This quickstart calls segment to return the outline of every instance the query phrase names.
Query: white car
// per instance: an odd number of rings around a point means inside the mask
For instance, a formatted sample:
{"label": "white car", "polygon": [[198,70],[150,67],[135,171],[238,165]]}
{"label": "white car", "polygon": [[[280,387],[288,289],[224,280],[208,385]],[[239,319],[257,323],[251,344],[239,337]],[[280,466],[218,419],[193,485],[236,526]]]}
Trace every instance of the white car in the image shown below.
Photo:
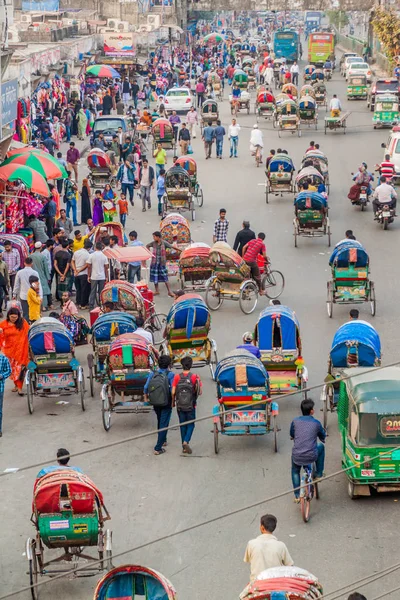
{"label": "white car", "polygon": [[164,104],[166,112],[170,113],[174,110],[178,112],[185,112],[189,111],[194,104],[193,101],[193,97],[190,90],[185,87],[181,88],[172,88],[167,91],[164,97]]}
{"label": "white car", "polygon": [[350,56],[345,59],[341,66],[341,72],[342,76],[345,76],[346,74],[347,69],[351,63],[360,62],[364,62],[364,58],[357,56]]}
{"label": "white car", "polygon": [[400,184],[400,127],[395,125],[390,133],[388,141],[386,145],[383,142],[382,147],[384,148],[383,159],[385,161],[385,155],[389,153],[390,158],[394,165],[396,174],[393,176],[392,180],[394,184]]}
{"label": "white car", "polygon": [[364,62],[360,63],[351,63],[348,68],[346,72],[346,82],[350,75],[365,75],[369,84],[372,80],[372,72],[370,66]]}

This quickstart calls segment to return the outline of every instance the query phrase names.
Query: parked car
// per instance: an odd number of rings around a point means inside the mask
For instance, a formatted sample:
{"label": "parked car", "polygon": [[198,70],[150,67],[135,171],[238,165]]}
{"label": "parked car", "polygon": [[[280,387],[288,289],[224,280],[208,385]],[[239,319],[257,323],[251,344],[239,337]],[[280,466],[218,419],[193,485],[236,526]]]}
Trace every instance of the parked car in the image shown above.
{"label": "parked car", "polygon": [[357,56],[350,56],[345,59],[341,66],[341,70],[340,71],[342,76],[345,76],[346,74],[347,69],[350,64],[356,62],[364,62],[364,58]]}
{"label": "parked car", "polygon": [[382,95],[393,94],[397,95],[400,101],[400,84],[397,78],[388,78],[386,79],[382,78],[376,80],[372,85],[369,91],[367,100],[367,104],[372,112],[375,110],[375,103],[377,95]]}
{"label": "parked car", "polygon": [[92,148],[100,133],[104,133],[104,140],[106,145],[111,144],[113,136],[117,134],[120,126],[124,135],[124,136],[129,135],[133,136],[134,132],[134,127],[131,118],[124,116],[109,115],[107,116],[100,116],[95,119],[91,136],[90,137],[90,144]]}
{"label": "parked car", "polygon": [[178,112],[180,111],[185,112],[189,111],[193,104],[193,97],[190,90],[185,87],[180,88],[172,88],[167,91],[164,97],[164,104],[166,112],[169,113],[174,110]]}
{"label": "parked car", "polygon": [[347,69],[346,74],[346,82],[350,75],[365,75],[368,83],[371,83],[372,79],[372,72],[369,64],[364,62],[358,63],[360,62],[354,62],[356,63],[351,63]]}
{"label": "parked car", "polygon": [[382,144],[382,148],[384,148],[383,159],[384,161],[386,155],[389,154],[391,160],[395,167],[396,175],[392,179],[393,184],[400,185],[400,126],[394,126],[391,132],[390,131],[388,142]]}

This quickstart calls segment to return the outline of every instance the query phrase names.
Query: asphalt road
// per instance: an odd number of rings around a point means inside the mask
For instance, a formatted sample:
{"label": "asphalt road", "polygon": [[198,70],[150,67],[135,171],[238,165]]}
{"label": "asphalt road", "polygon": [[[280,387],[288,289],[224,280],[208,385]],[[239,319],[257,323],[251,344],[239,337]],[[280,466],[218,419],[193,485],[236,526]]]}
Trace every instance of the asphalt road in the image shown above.
{"label": "asphalt road", "polygon": [[[300,396],[280,400],[279,452],[274,455],[271,437],[220,438],[220,455],[214,455],[211,421],[199,423],[194,433],[192,457],[182,457],[178,430],[171,431],[166,455],[154,457],[152,437],[88,454],[75,460],[102,490],[110,512],[115,554],[291,488],[289,423],[299,412]],[[321,487],[321,500],[312,504],[312,519],[306,526],[290,495],[163,542],[155,543],[114,562],[118,564],[133,562],[156,568],[170,578],[183,600],[229,600],[237,597],[248,581],[248,566],[242,562],[247,540],[258,535],[259,515],[270,511],[279,518],[277,536],[287,544],[296,564],[318,575],[327,593],[396,562],[398,549],[397,521],[398,496],[390,494],[353,501],[347,497],[345,476],[339,474]],[[324,381],[330,344],[336,329],[347,320],[348,307],[335,307],[333,320],[326,313],[326,283],[329,278],[327,239],[301,240],[298,249],[294,248],[292,197],[273,197],[267,206],[264,195],[264,170],[256,167],[249,151],[250,132],[255,120],[253,114],[239,114],[240,132],[239,159],[229,159],[226,140],[223,161],[205,160],[200,139],[193,144],[206,200],[191,228],[194,241],[211,242],[213,223],[221,206],[227,207],[230,224],[229,239],[232,243],[243,219],[249,219],[253,229],[266,231],[267,250],[273,265],[284,273],[287,282],[281,301],[296,310],[300,321],[305,359],[312,385]],[[365,213],[351,206],[347,196],[352,172],[364,161],[371,167],[382,158],[381,142],[387,140],[387,131],[375,131],[365,102],[345,102],[345,83],[337,71],[328,86],[330,96],[336,92],[350,113],[346,135],[342,131],[323,134],[321,112],[318,130],[302,127],[302,138],[286,134],[280,139],[270,122],[261,122],[266,148],[286,147],[298,167],[310,140],[316,140],[329,158],[331,193],[329,200],[333,244],[344,237],[344,230],[351,228],[370,253],[372,277],[376,284],[377,316],[372,320],[367,306],[361,308],[361,317],[374,323],[383,341],[384,364],[398,359],[397,321],[399,317],[397,267],[399,256],[399,219],[385,232],[373,221],[371,207]],[[60,406],[55,399],[35,400],[35,414],[30,417],[25,400],[13,395],[8,386],[5,401],[4,434],[0,446],[0,471],[49,460],[60,445],[76,453],[155,429],[155,418],[152,414],[139,417],[129,415],[115,416],[109,434],[103,430],[98,385],[94,400],[87,395],[87,411],[82,414],[77,397]],[[28,583],[24,543],[35,531],[30,523],[32,488],[37,468],[0,479],[1,507],[0,595],[17,590]],[[212,316],[212,336],[217,342],[220,356],[237,346],[244,331],[253,329],[260,311],[245,317],[236,303],[225,302],[220,311]],[[41,598],[90,600],[97,578],[51,582],[41,591]],[[126,229],[136,228],[142,241],[148,242],[159,221],[155,209],[144,214],[136,205]],[[331,417],[325,473],[339,472],[342,460],[335,416]],[[203,368],[204,394],[199,403],[198,416],[210,414],[217,395],[208,370]],[[363,589],[369,600],[397,585],[393,575]],[[165,312],[171,304],[163,289],[156,306]],[[220,105],[223,124],[227,126],[230,120],[227,99]],[[88,347],[78,348],[78,357],[85,366]],[[319,391],[311,394],[319,406]],[[258,309],[262,309],[268,301],[261,299]]]}

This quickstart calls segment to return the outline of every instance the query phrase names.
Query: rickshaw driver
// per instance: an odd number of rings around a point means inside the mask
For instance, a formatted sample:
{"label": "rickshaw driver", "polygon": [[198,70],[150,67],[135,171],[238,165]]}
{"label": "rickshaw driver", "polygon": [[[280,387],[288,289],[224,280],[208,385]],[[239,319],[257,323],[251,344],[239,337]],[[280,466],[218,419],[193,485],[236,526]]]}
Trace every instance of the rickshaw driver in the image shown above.
{"label": "rickshaw driver", "polygon": [[40,470],[36,477],[38,479],[50,473],[60,470],[70,469],[79,473],[83,473],[83,471],[78,467],[68,465],[70,458],[70,453],[66,448],[61,448],[57,450],[57,465],[51,465],[47,466]]}
{"label": "rickshaw driver", "polygon": [[236,83],[235,83],[232,90],[232,102],[233,106],[238,106],[241,95],[241,90]]}
{"label": "rickshaw driver", "polygon": [[245,245],[243,249],[242,256],[244,260],[251,270],[251,276],[256,282],[258,286],[260,295],[264,295],[261,284],[261,280],[260,271],[257,262],[257,258],[260,253],[264,257],[266,263],[267,262],[266,247],[264,242],[265,238],[265,233],[260,232],[256,239],[251,240]]}
{"label": "rickshaw driver", "polygon": [[245,350],[249,352],[257,358],[261,360],[261,353],[258,347],[253,344],[253,340],[254,338],[253,334],[250,332],[245,332],[243,335],[243,344],[237,346],[237,349]]}

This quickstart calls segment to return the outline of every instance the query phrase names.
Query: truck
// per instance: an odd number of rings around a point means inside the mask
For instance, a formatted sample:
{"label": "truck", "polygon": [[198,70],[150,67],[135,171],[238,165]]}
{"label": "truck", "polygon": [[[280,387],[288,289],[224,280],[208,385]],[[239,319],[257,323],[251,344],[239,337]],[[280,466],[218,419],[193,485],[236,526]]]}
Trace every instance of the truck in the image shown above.
{"label": "truck", "polygon": [[308,34],[312,31],[318,30],[320,28],[322,19],[322,13],[319,11],[307,11],[305,17],[305,30],[306,34]]}

